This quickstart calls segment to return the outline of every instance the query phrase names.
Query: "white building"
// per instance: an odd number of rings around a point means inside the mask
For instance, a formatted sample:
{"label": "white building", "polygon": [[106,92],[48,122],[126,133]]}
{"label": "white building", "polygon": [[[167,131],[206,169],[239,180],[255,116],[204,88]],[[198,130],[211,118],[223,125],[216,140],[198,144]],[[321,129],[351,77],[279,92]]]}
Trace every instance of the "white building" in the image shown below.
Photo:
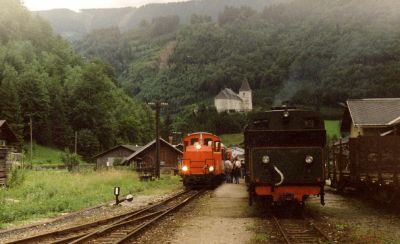
{"label": "white building", "polygon": [[225,111],[231,111],[246,112],[252,110],[252,92],[249,85],[248,81],[244,80],[242,84],[238,94],[237,94],[228,88],[223,89],[215,98],[215,106],[218,112],[219,113]]}

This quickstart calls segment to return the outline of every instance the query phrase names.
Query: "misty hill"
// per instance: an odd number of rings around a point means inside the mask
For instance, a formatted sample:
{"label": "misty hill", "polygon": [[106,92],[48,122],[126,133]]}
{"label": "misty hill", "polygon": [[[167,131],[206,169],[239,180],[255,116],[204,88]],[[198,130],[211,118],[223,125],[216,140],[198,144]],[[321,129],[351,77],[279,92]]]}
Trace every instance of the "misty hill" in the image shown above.
{"label": "misty hill", "polygon": [[[220,12],[227,6],[231,6],[238,7],[246,5],[254,9],[262,9],[268,4],[277,2],[277,0],[202,0],[200,1],[195,1],[160,4],[150,4],[137,8],[128,7],[124,8],[100,9],[85,9],[80,12],[76,12],[66,9],[59,9],[37,12],[40,16],[49,21],[55,32],[70,39],[78,39],[94,30],[113,27],[117,27],[123,32],[138,26],[141,21],[145,20],[149,21],[154,18],[162,16],[166,16],[175,15],[179,17],[181,23],[185,24],[189,22],[191,16],[195,14],[211,16],[215,20]],[[286,0],[279,0],[281,2]]]}
{"label": "misty hill", "polygon": [[[129,93],[144,100],[160,98],[172,104],[171,108],[178,109],[185,105],[210,101],[224,87],[238,89],[243,79],[248,79],[254,92],[254,104],[258,107],[267,107],[273,103],[288,99],[304,104],[319,105],[323,104],[332,106],[349,98],[376,97],[394,97],[400,95],[400,28],[400,2],[392,0],[341,0],[337,1],[323,0],[296,0],[285,4],[269,6],[258,12],[248,8],[226,8],[218,16],[218,21],[213,21],[205,16],[193,16],[189,25],[179,27],[173,17],[164,17],[125,33],[120,33],[114,29],[103,30],[92,33],[77,44],[76,48],[86,56],[99,56],[111,63],[117,68],[120,82]],[[174,46],[173,51],[169,50],[168,64],[160,68],[160,56],[172,42]]]}

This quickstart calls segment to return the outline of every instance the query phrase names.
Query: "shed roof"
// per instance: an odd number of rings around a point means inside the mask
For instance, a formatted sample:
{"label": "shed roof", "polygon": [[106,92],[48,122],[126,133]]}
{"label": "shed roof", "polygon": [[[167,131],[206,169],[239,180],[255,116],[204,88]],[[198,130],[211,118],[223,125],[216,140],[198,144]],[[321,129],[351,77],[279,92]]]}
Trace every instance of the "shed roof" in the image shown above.
{"label": "shed roof", "polygon": [[[153,140],[144,146],[142,147],[131,155],[129,157],[125,158],[124,162],[130,161],[142,152],[149,148],[154,144],[155,144],[155,139]],[[174,150],[178,153],[183,154],[182,151],[181,151],[175,147],[171,144],[164,140],[165,139],[160,138],[160,143],[163,143],[170,147],[170,148]]]}
{"label": "shed roof", "polygon": [[118,148],[123,147],[121,148],[125,148],[129,150],[133,153],[137,151],[141,148],[142,148],[142,146],[138,146],[130,145],[124,144],[126,145],[118,145],[114,147],[100,153],[92,157],[93,159],[94,157],[94,159],[102,156],[112,151],[117,149]]}
{"label": "shed roof", "polygon": [[219,94],[216,97],[216,99],[232,99],[242,101],[242,99],[237,95],[239,94],[237,94],[230,89],[228,88],[224,88],[226,89],[221,90]]}
{"label": "shed roof", "polygon": [[16,135],[10,127],[6,121],[7,120],[0,120],[0,139],[5,140],[9,143],[14,143],[18,142],[18,139]]}
{"label": "shed roof", "polygon": [[247,79],[243,80],[242,84],[239,90],[240,91],[251,91],[251,89]]}
{"label": "shed roof", "polygon": [[352,99],[347,101],[347,105],[350,113],[351,118],[354,124],[360,126],[386,126],[395,125],[400,123],[400,98],[376,98],[372,99]]}

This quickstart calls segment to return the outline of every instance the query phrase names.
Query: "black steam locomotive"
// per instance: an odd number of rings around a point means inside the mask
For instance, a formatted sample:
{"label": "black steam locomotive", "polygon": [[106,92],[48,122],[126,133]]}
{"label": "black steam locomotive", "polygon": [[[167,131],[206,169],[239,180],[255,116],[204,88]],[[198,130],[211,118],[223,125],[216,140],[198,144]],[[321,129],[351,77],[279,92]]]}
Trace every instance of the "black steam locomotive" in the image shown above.
{"label": "black steam locomotive", "polygon": [[244,132],[245,142],[245,148],[247,183],[249,195],[249,204],[252,204],[254,197],[266,199],[269,203],[278,204],[285,201],[296,202],[303,204],[307,197],[311,195],[319,195],[321,200],[321,204],[324,204],[324,186],[325,182],[324,171],[324,149],[326,142],[326,132],[324,126],[324,122],[317,112],[302,109],[298,109],[294,107],[283,106],[264,112],[260,112],[250,115],[249,122]]}

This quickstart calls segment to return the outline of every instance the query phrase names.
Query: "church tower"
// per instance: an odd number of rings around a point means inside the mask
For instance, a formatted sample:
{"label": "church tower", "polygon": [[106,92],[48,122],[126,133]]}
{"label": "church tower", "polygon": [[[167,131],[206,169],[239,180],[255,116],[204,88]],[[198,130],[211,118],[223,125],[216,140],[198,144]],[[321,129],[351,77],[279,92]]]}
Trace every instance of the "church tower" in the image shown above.
{"label": "church tower", "polygon": [[250,88],[250,86],[246,78],[242,83],[242,84],[239,90],[239,96],[242,100],[243,102],[242,107],[243,111],[247,112],[252,110],[252,92]]}

